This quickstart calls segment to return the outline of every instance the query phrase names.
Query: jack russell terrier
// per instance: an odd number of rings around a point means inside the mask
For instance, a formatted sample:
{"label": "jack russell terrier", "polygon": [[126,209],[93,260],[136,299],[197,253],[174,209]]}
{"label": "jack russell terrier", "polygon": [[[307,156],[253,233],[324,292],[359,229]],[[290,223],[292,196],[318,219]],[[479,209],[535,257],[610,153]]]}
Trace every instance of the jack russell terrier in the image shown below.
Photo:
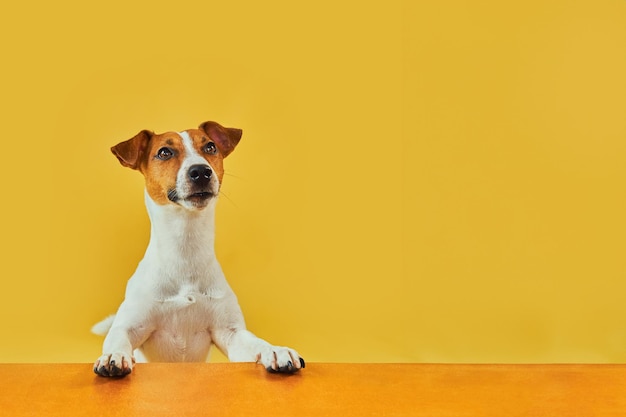
{"label": "jack russell terrier", "polygon": [[248,331],[236,297],[226,280],[214,251],[214,212],[224,172],[222,160],[232,152],[242,136],[241,129],[226,128],[214,122],[205,122],[197,129],[159,134],[144,130],[132,138],[110,148],[122,165],[141,172],[145,178],[145,201],[151,224],[150,240],[143,259],[128,282],[125,297],[116,314],[95,325],[92,332],[106,336],[103,346],[103,353],[94,364],[95,373],[102,376],[123,376],[131,373],[135,360],[162,362],[205,362],[213,343],[233,361],[261,363],[270,372],[293,373],[305,367],[305,362],[295,350],[271,345]]}

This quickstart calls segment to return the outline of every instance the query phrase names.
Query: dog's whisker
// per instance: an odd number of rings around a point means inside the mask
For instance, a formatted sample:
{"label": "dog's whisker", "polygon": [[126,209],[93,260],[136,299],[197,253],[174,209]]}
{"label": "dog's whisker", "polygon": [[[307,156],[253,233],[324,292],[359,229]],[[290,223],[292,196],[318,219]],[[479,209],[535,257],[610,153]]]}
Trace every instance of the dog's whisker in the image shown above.
{"label": "dog's whisker", "polygon": [[232,199],[226,194],[222,191],[220,189],[219,194],[225,197],[234,207],[239,208],[237,204],[235,203],[233,199]]}
{"label": "dog's whisker", "polygon": [[224,175],[227,176],[241,180],[244,180],[244,178],[240,176],[224,171]]}

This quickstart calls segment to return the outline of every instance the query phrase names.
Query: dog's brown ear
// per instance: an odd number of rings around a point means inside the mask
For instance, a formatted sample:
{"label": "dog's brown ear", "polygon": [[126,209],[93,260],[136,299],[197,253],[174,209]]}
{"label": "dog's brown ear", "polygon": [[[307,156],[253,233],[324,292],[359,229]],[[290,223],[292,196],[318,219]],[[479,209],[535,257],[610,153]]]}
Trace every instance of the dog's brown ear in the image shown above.
{"label": "dog's brown ear", "polygon": [[242,135],[242,130],[235,128],[226,128],[215,122],[208,121],[201,124],[199,128],[208,134],[211,139],[215,141],[218,148],[223,155],[225,157],[231,153],[239,142]]}
{"label": "dog's brown ear", "polygon": [[111,148],[112,153],[115,155],[123,166],[138,170],[141,157],[147,148],[148,142],[154,134],[153,132],[147,130],[143,130],[129,140],[119,143]]}

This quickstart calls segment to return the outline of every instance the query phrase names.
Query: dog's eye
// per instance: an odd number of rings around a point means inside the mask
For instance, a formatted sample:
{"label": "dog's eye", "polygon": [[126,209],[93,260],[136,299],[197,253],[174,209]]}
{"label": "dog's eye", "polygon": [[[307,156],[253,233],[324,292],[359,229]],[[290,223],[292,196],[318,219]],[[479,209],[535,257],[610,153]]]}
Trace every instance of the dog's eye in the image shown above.
{"label": "dog's eye", "polygon": [[157,153],[157,158],[162,160],[166,160],[170,159],[173,155],[173,151],[170,149],[166,147],[162,147],[164,148],[159,149]]}
{"label": "dog's eye", "polygon": [[207,153],[205,154],[213,155],[217,154],[217,150],[216,145],[212,142],[208,142],[203,148],[203,152]]}

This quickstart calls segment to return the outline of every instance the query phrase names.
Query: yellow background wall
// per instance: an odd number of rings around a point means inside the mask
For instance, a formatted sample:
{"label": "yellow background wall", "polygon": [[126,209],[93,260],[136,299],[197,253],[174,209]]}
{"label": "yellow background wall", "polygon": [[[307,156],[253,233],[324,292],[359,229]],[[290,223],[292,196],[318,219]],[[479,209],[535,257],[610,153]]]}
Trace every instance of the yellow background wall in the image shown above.
{"label": "yellow background wall", "polygon": [[108,148],[145,128],[159,131],[187,129],[209,119],[245,130],[240,146],[226,161],[227,174],[218,210],[217,252],[253,331],[275,343],[295,346],[309,361],[576,362],[626,361],[626,2],[621,0],[503,1],[261,1],[91,2],[62,0],[57,2],[13,3],[1,7],[0,24],[3,209],[0,254],[2,281],[0,361],[89,362],[99,356],[102,339],[89,333],[91,325],[115,310],[122,300],[125,284],[144,252],[149,230],[142,198],[142,176],[119,165]]}

